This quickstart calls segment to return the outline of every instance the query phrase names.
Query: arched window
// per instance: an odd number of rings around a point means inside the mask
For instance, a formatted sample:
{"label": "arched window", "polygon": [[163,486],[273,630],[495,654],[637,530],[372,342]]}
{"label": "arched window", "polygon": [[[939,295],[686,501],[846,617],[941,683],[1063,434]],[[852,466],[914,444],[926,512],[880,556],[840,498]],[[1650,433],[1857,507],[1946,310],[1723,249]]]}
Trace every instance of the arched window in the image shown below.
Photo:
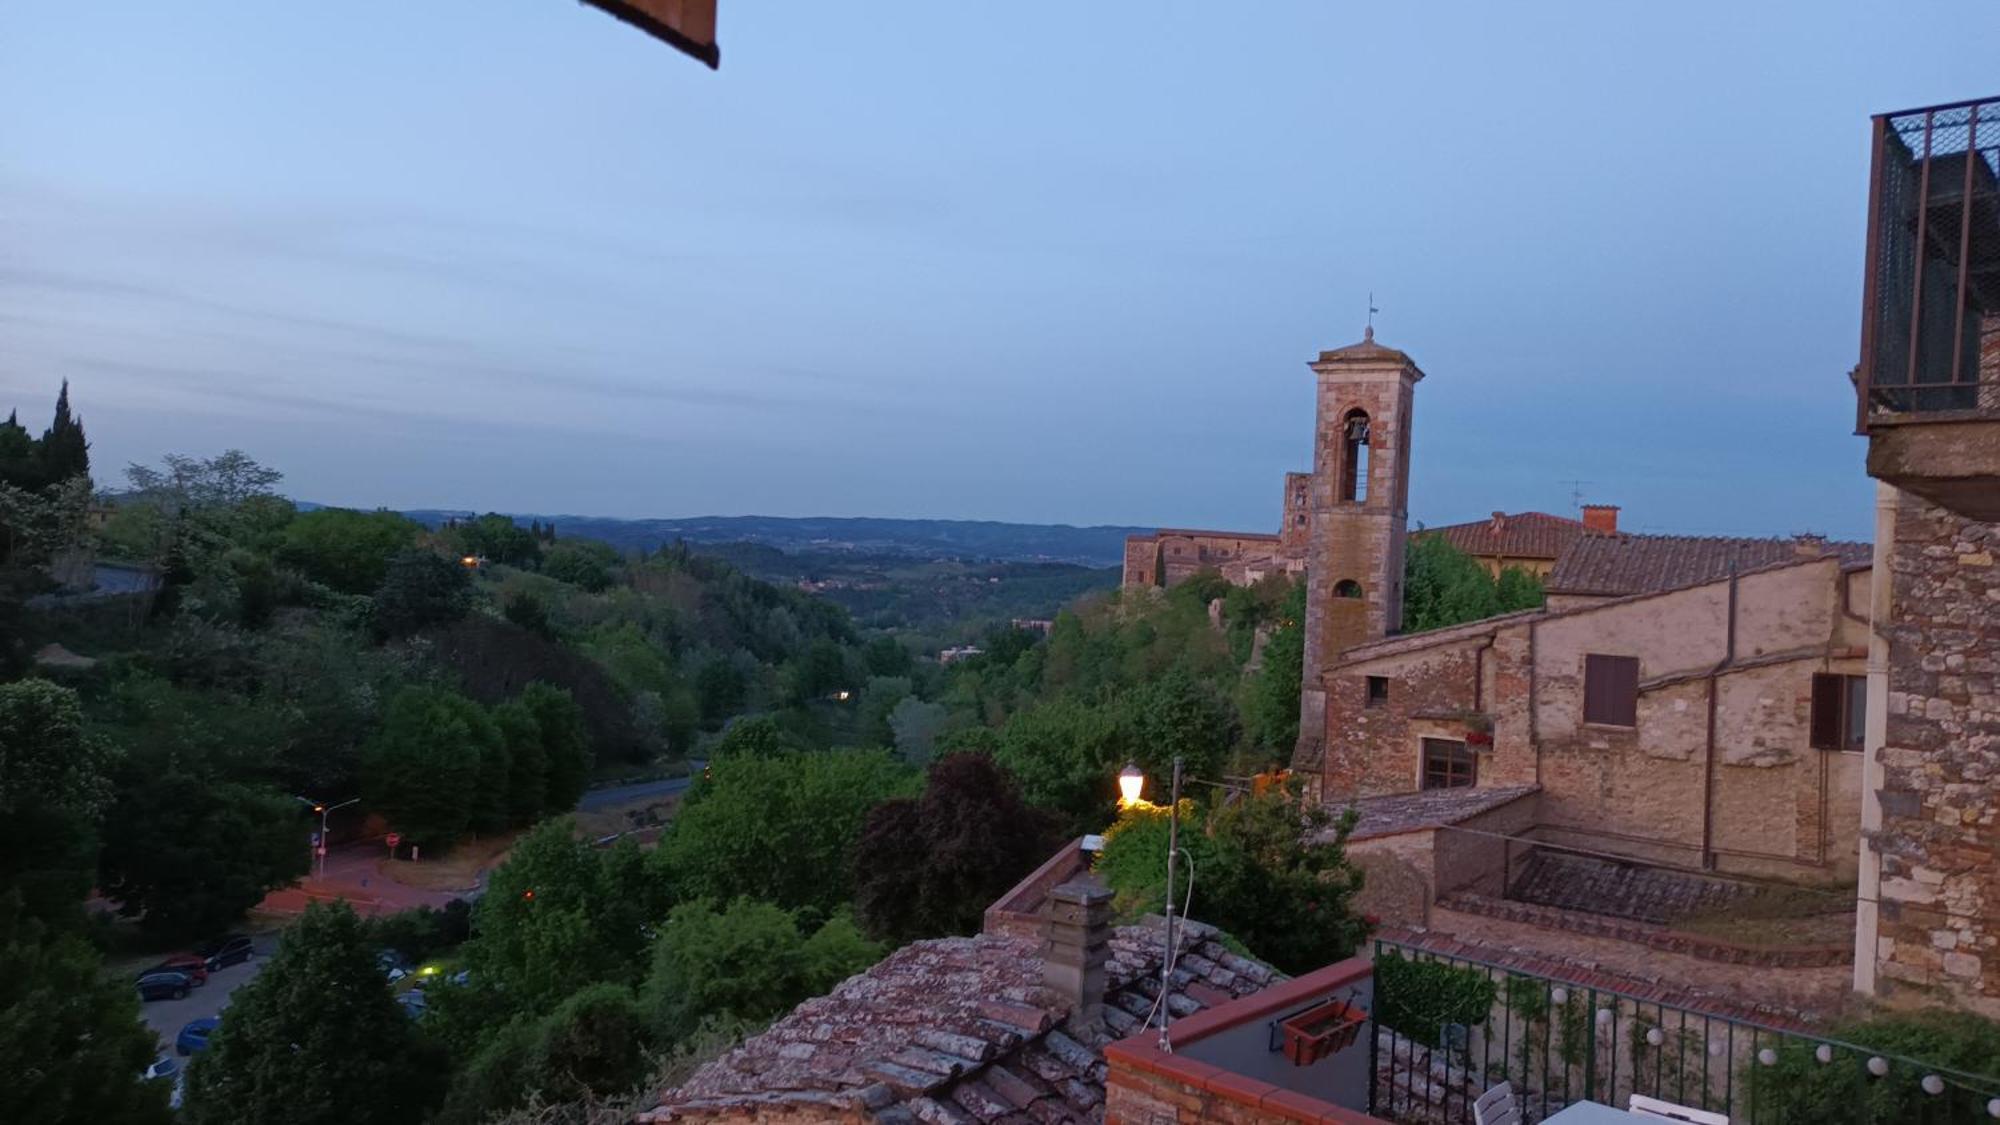
{"label": "arched window", "polygon": [[1343,455],[1339,481],[1340,487],[1338,498],[1343,501],[1358,502],[1367,500],[1369,464],[1370,420],[1364,410],[1357,408],[1348,412],[1342,423]]}
{"label": "arched window", "polygon": [[1336,584],[1333,591],[1334,596],[1341,598],[1358,599],[1363,596],[1363,589],[1359,583],[1351,579],[1344,579]]}

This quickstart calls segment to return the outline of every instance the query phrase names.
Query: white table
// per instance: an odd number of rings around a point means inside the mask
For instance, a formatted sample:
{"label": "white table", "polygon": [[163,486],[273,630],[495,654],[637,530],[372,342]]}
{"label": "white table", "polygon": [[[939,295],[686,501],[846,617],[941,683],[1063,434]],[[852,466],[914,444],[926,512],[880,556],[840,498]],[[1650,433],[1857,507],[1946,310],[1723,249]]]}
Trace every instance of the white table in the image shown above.
{"label": "white table", "polygon": [[1658,1121],[1658,1118],[1649,1118],[1594,1102],[1579,1101],[1544,1119],[1544,1125],[1628,1125],[1633,1122]]}

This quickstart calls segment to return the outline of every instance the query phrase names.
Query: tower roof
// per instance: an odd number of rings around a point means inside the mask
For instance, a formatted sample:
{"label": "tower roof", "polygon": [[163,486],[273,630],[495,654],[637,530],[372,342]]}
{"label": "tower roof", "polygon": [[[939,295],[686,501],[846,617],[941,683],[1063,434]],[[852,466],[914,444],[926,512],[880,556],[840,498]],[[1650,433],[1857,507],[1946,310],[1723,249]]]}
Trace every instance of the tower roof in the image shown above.
{"label": "tower roof", "polygon": [[1322,351],[1318,357],[1317,363],[1363,362],[1382,363],[1397,363],[1416,369],[1414,361],[1403,351],[1385,346],[1375,341],[1372,326],[1366,329],[1363,340],[1345,347]]}

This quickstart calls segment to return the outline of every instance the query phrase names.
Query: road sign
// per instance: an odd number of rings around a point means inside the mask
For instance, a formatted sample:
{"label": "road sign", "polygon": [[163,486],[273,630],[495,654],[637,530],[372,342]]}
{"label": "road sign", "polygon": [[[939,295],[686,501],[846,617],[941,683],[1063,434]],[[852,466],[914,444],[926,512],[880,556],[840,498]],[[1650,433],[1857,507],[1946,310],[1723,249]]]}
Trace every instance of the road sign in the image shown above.
{"label": "road sign", "polygon": [[321,845],[320,832],[314,831],[309,834],[311,843],[316,846]]}
{"label": "road sign", "polygon": [[316,846],[316,855],[323,858],[327,853],[327,849],[324,845]]}
{"label": "road sign", "polygon": [[401,843],[401,837],[399,833],[391,832],[386,834],[385,839],[389,848],[394,849]]}

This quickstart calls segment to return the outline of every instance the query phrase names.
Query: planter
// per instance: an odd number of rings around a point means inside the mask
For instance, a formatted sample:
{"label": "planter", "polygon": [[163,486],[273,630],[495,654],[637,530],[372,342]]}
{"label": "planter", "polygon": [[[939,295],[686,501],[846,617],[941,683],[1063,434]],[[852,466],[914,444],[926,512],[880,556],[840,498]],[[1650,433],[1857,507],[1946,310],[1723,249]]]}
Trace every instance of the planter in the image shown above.
{"label": "planter", "polygon": [[1353,1044],[1369,1016],[1365,1010],[1345,1000],[1336,999],[1327,1001],[1282,1021],[1284,1055],[1296,1066],[1311,1065]]}
{"label": "planter", "polygon": [[1468,748],[1490,748],[1493,743],[1493,736],[1490,730],[1482,730],[1474,729],[1467,732],[1464,740]]}

